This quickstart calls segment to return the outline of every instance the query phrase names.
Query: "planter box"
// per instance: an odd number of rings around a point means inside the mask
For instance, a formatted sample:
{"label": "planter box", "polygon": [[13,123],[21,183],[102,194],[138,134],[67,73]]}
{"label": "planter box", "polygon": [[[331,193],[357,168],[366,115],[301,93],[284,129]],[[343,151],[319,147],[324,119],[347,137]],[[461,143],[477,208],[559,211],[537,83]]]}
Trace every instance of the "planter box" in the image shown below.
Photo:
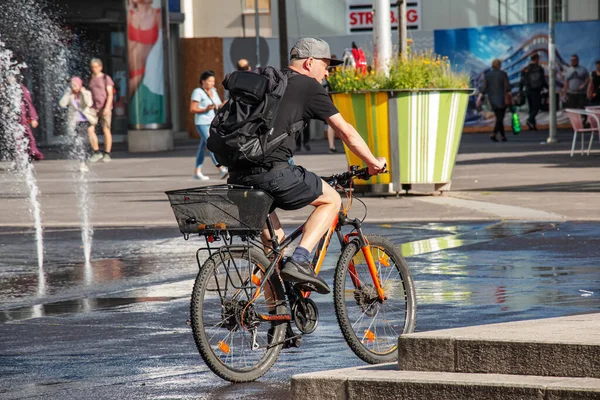
{"label": "planter box", "polygon": [[[332,94],[332,98],[335,105],[347,122],[354,126],[365,141],[373,153],[377,156],[386,157],[387,160],[391,160],[391,153],[389,135],[389,123],[388,100],[389,94],[386,92],[368,92],[364,93],[349,94],[347,93],[338,93]],[[381,184],[389,186],[392,181],[392,173],[388,174],[382,174],[372,178],[368,181],[356,180],[355,185],[366,185]],[[344,145],[348,165],[353,165],[366,166],[362,161]],[[390,164],[390,170],[393,168]]]}
{"label": "planter box", "polygon": [[[402,185],[419,184],[435,184],[437,188],[450,183],[457,152],[460,142],[470,89],[445,89],[441,90],[421,90],[383,91],[347,94],[343,93],[332,93],[334,103],[346,121],[353,124],[376,156],[384,156],[388,160],[390,175],[382,175],[367,182],[357,182],[357,184],[393,184],[393,192],[400,192]],[[346,148],[348,165],[362,165],[361,161]]]}

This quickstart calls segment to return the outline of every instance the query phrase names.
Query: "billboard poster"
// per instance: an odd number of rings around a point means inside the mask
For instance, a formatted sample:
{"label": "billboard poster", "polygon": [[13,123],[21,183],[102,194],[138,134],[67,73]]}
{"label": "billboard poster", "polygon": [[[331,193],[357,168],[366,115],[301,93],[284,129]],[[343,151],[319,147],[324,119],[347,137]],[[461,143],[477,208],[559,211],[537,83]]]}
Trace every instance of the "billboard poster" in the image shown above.
{"label": "billboard poster", "polygon": [[[347,0],[347,21],[348,33],[353,34],[358,34],[373,31],[373,0]],[[407,0],[406,9],[407,29],[412,30],[421,30],[421,0]],[[396,2],[391,2],[390,7],[390,15],[392,30],[397,30],[399,20],[397,12],[398,8]]]}
{"label": "billboard poster", "polygon": [[169,127],[168,102],[166,78],[168,75],[165,70],[167,50],[167,32],[168,16],[166,0],[126,0],[127,14],[127,24],[128,76],[128,94],[129,104],[128,111],[129,127],[135,129],[164,129]]}
{"label": "billboard poster", "polygon": [[[518,93],[521,70],[526,67],[532,54],[537,53],[549,79],[548,52],[548,26],[544,24],[525,24],[442,30],[435,30],[434,35],[434,47],[436,53],[448,57],[454,67],[470,74],[472,87],[479,89],[485,73],[490,70],[492,61],[496,58],[502,60],[502,69],[508,73],[513,94]],[[600,36],[600,21],[556,22],[555,29],[556,59],[556,71],[554,75],[558,92],[563,88],[564,74],[569,65],[570,55],[575,54],[579,55],[580,64],[590,72],[595,69],[595,61],[600,58],[600,42],[594,40]],[[475,110],[476,96],[471,96],[464,128],[492,127],[494,123],[494,115],[488,110]],[[547,94],[543,100],[543,107],[537,118],[538,126],[543,127],[548,125]],[[518,108],[522,124],[527,119],[527,104]],[[563,111],[557,113],[557,122],[561,124],[568,123]],[[510,126],[510,115],[506,116],[505,125]],[[560,98],[557,106],[561,107]]]}

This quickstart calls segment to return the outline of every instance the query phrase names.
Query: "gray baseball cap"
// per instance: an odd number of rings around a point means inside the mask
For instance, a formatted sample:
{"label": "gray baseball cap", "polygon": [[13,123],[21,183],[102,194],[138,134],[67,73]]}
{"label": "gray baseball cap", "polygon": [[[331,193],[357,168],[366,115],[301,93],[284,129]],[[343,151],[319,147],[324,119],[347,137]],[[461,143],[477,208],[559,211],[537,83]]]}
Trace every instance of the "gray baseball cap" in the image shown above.
{"label": "gray baseball cap", "polygon": [[334,66],[342,64],[343,60],[331,59],[331,53],[330,48],[327,42],[321,39],[315,38],[303,38],[298,40],[292,48],[290,52],[290,60],[299,59],[304,59],[312,57],[314,58],[329,59],[330,61],[330,66]]}

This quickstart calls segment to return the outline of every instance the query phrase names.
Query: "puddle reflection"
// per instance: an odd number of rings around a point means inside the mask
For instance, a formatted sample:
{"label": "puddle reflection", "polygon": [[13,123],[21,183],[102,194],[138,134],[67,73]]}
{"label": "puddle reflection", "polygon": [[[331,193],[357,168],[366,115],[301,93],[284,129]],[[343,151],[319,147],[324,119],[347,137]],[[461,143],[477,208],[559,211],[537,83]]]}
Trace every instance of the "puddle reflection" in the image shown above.
{"label": "puddle reflection", "polygon": [[24,307],[0,311],[0,323],[24,320],[28,319],[69,314],[89,312],[95,310],[121,307],[137,303],[152,302],[163,302],[176,299],[178,297],[132,297],[128,298],[86,298],[62,301],[44,304],[40,304],[29,307]]}
{"label": "puddle reflection", "polygon": [[[451,235],[440,237],[435,237],[401,244],[401,249],[404,256],[408,257],[475,244],[489,241],[497,239],[501,239],[544,231],[555,228],[557,224],[545,223],[523,224],[501,222],[484,228],[455,235]],[[445,227],[444,231],[451,232],[457,232],[459,227]]]}

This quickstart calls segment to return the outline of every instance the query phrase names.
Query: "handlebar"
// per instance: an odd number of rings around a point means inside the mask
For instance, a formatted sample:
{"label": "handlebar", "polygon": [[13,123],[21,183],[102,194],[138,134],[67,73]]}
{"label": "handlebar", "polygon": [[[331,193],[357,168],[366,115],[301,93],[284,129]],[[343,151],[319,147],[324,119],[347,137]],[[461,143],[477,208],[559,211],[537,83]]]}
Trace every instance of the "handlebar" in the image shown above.
{"label": "handlebar", "polygon": [[354,165],[350,166],[348,171],[343,173],[331,175],[332,176],[320,177],[331,186],[334,187],[337,185],[344,187],[348,186],[354,177],[365,180],[369,179],[373,176],[369,174],[367,167],[361,169],[360,170],[358,166]]}

